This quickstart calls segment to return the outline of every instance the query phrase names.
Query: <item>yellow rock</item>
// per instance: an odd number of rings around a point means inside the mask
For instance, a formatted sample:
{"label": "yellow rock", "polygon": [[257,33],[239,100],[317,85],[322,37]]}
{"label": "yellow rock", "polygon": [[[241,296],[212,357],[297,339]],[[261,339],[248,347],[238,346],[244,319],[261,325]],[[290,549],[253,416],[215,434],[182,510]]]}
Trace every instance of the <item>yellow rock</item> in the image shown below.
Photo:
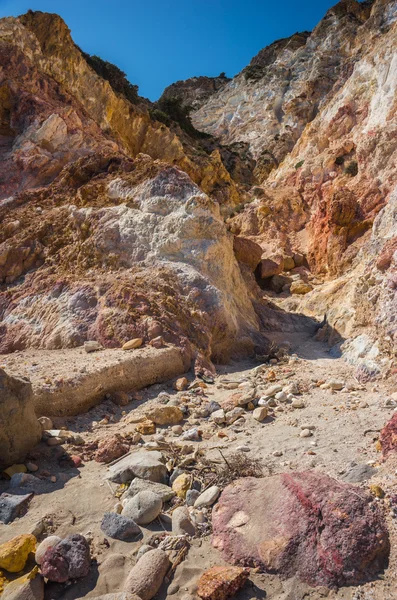
{"label": "yellow rock", "polygon": [[374,484],[373,484],[371,485],[370,486],[370,490],[371,494],[375,496],[377,498],[384,498],[385,494],[384,490],[378,485]]}
{"label": "yellow rock", "polygon": [[251,402],[250,402],[246,405],[246,409],[250,411],[253,411],[255,409],[255,405]]}
{"label": "yellow rock", "polygon": [[142,435],[150,435],[156,433],[156,426],[154,422],[148,419],[147,419],[139,423],[136,427],[136,431],[140,433]]}
{"label": "yellow rock", "polygon": [[187,388],[189,383],[186,377],[183,377],[176,380],[174,388],[178,391],[183,391]]}
{"label": "yellow rock", "polygon": [[24,568],[30,552],[34,552],[36,548],[36,539],[34,535],[30,534],[24,534],[13,538],[0,546],[0,568],[12,573],[16,573],[20,571]]}
{"label": "yellow rock", "polygon": [[180,408],[175,406],[169,405],[163,406],[157,406],[146,412],[145,417],[152,421],[157,425],[175,425],[183,420],[184,416]]}
{"label": "yellow rock", "polygon": [[310,292],[313,288],[310,284],[306,283],[303,281],[293,281],[290,287],[290,290],[291,294],[304,295]]}
{"label": "yellow rock", "polygon": [[15,464],[10,467],[9,467],[3,471],[10,479],[14,474],[21,473],[26,473],[27,471],[27,467],[23,464]]}
{"label": "yellow rock", "polygon": [[9,582],[8,581],[3,572],[0,571],[0,596],[4,590],[5,585]]}
{"label": "yellow rock", "polygon": [[123,350],[127,350],[139,348],[143,343],[143,339],[141,338],[136,338],[126,342],[122,347]]}
{"label": "yellow rock", "polygon": [[192,479],[191,475],[184,473],[177,477],[174,481],[172,485],[172,490],[176,493],[179,498],[185,499],[187,492],[190,488]]}

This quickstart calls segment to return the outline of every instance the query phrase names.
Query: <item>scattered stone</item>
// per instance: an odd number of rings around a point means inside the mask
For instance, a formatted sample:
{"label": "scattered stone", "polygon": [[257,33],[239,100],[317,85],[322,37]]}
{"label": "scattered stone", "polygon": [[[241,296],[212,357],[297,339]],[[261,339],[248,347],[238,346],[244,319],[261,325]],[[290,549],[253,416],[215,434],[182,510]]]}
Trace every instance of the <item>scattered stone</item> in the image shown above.
{"label": "scattered stone", "polygon": [[181,439],[185,441],[199,441],[201,440],[201,436],[198,428],[197,427],[193,427],[187,431],[183,434],[182,433]]}
{"label": "scattered stone", "polygon": [[101,525],[101,529],[105,534],[113,539],[129,542],[134,541],[141,532],[139,527],[132,518],[128,518],[121,514],[107,512],[104,516]]}
{"label": "scattered stone", "polygon": [[176,478],[172,483],[172,489],[176,494],[180,498],[185,499],[187,493],[191,486],[192,480],[192,475],[185,473],[183,473],[176,477]]}
{"label": "scattered stone", "polygon": [[17,573],[23,570],[27,561],[30,552],[34,552],[36,548],[36,538],[31,534],[22,534],[0,545],[0,569],[3,569],[11,573]]}
{"label": "scattered stone", "polygon": [[114,460],[121,457],[129,451],[129,446],[123,443],[117,435],[100,440],[98,445],[98,449],[94,456],[96,462],[108,464]]}
{"label": "scattered stone", "polygon": [[30,462],[27,462],[26,465],[27,471],[31,472],[35,472],[38,471],[39,467],[35,464]]}
{"label": "scattered stone", "polygon": [[142,600],[150,600],[156,595],[160,588],[165,576],[171,565],[170,561],[166,553],[162,550],[158,549],[154,549],[145,553],[131,570],[124,585],[124,592],[137,595]]}
{"label": "scattered stone", "polygon": [[313,286],[308,283],[307,283],[302,280],[297,280],[299,281],[294,281],[291,283],[290,290],[291,294],[304,295],[312,291],[313,290]]}
{"label": "scattered stone", "polygon": [[226,413],[225,416],[226,424],[229,425],[233,424],[236,420],[242,417],[245,413],[244,409],[240,407],[237,407],[232,410]]}
{"label": "scattered stone", "polygon": [[158,495],[150,491],[141,491],[131,498],[127,500],[122,512],[122,516],[127,517],[134,520],[137,525],[147,525],[157,518],[162,509],[162,500]]}
{"label": "scattered stone", "polygon": [[42,431],[52,430],[53,428],[53,424],[52,420],[48,417],[43,416],[38,419],[42,429]]}
{"label": "scattered stone", "polygon": [[195,508],[201,508],[211,506],[215,503],[219,496],[220,492],[220,488],[217,486],[211,486],[206,490],[202,493],[200,495],[197,499],[194,504]]}
{"label": "scattered stone", "polygon": [[260,422],[264,421],[267,417],[268,415],[268,411],[267,407],[263,406],[254,409],[253,414],[253,418],[259,422]]}
{"label": "scattered stone", "polygon": [[183,429],[181,425],[174,425],[172,428],[172,430],[173,434],[178,436],[182,434],[183,433]]}
{"label": "scattered stone", "polygon": [[184,417],[182,412],[180,408],[176,406],[168,405],[163,406],[158,406],[146,412],[145,417],[157,425],[175,425],[182,421]]}
{"label": "scattered stone", "polygon": [[200,495],[200,493],[198,490],[192,489],[190,490],[188,490],[186,494],[186,505],[189,506],[194,506],[194,504],[197,499]]}
{"label": "scattered stone", "polygon": [[35,560],[38,565],[41,565],[44,556],[47,550],[54,547],[63,540],[55,534],[44,539],[38,546],[35,555]]}
{"label": "scattered stone", "polygon": [[305,408],[305,404],[303,400],[301,399],[296,398],[291,402],[291,406],[295,409],[300,409]]}
{"label": "scattered stone", "polygon": [[177,379],[174,386],[177,391],[182,391],[186,390],[189,384],[188,380],[186,377],[182,377],[182,378]]}
{"label": "scattered stone", "polygon": [[84,577],[88,575],[91,563],[89,546],[87,540],[81,534],[70,534],[54,547],[48,549],[42,558],[41,567],[42,575],[51,581],[63,583],[72,579],[76,579]]}
{"label": "scattered stone", "polygon": [[346,472],[343,477],[343,481],[350,483],[358,483],[363,482],[371,478],[377,472],[374,468],[367,464],[359,464],[355,465]]}
{"label": "scattered stone", "polygon": [[136,426],[136,430],[139,434],[144,435],[151,435],[156,433],[156,426],[154,422],[148,419],[145,419]]}
{"label": "scattered stone", "polygon": [[195,535],[195,527],[191,521],[189,515],[189,513],[186,507],[177,507],[172,513],[172,533],[175,535],[188,535],[192,537]]}
{"label": "scattered stone", "polygon": [[108,479],[116,483],[125,483],[137,477],[159,483],[166,483],[168,478],[167,469],[163,461],[163,457],[161,453],[157,451],[137,451],[123,458],[117,464],[109,466],[109,472]]}
{"label": "scattered stone", "polygon": [[303,429],[300,433],[300,437],[303,438],[307,438],[312,436],[312,431],[309,429]]}
{"label": "scattered stone", "polygon": [[128,405],[131,401],[130,395],[123,391],[117,391],[112,393],[110,398],[113,403],[118,406],[123,406],[121,407]]}
{"label": "scattered stone", "polygon": [[213,420],[216,424],[220,425],[225,423],[226,419],[225,412],[223,409],[222,409],[212,412],[211,416],[211,420]]}
{"label": "scattered stone", "polygon": [[127,351],[128,350],[139,348],[143,343],[143,339],[141,338],[136,338],[131,340],[130,340],[123,344],[122,349],[123,350]]}
{"label": "scattered stone", "polygon": [[344,387],[344,383],[340,381],[334,380],[332,380],[328,382],[329,389],[338,391],[343,389]]}
{"label": "scattered stone", "polygon": [[5,524],[9,524],[17,518],[19,518],[26,514],[28,509],[29,503],[33,496],[33,494],[31,493],[23,495],[17,495],[5,493],[0,495],[0,522]]}
{"label": "scattered stone", "polygon": [[172,499],[177,493],[167,485],[137,478],[135,478],[131,483],[128,489],[124,495],[124,498],[127,498],[135,496],[138,493],[142,491],[150,491],[156,494],[160,497],[163,502],[166,502]]}
{"label": "scattered stone", "polygon": [[247,446],[241,445],[236,447],[236,452],[243,452],[245,453],[250,452],[251,449]]}
{"label": "scattered stone", "polygon": [[313,586],[340,587],[346,585],[357,585],[378,573],[387,563],[390,547],[388,532],[380,509],[373,504],[372,498],[361,489],[337,481],[325,475],[311,471],[280,474],[265,478],[245,478],[235,481],[224,490],[212,516],[214,546],[220,549],[226,561],[236,564],[254,564],[264,571],[279,574],[285,577],[295,577]]}
{"label": "scattered stone", "polygon": [[47,441],[47,445],[53,447],[51,446],[56,446],[64,444],[66,441],[66,439],[60,437],[56,437],[50,437]]}
{"label": "scattered stone", "polygon": [[283,453],[280,449],[279,451],[275,451],[273,452],[273,456],[277,457],[281,457],[283,454]]}
{"label": "scattered stone", "polygon": [[98,351],[102,349],[102,347],[100,343],[96,341],[88,341],[84,342],[84,349],[86,353],[90,353]]}
{"label": "scattered stone", "polygon": [[371,494],[375,497],[381,499],[385,497],[385,492],[379,485],[373,484],[369,486],[369,487]]}
{"label": "scattered stone", "polygon": [[275,400],[279,402],[287,402],[288,398],[287,399],[287,394],[283,391],[279,392],[275,395]]}
{"label": "scattered stone", "polygon": [[198,581],[197,590],[197,595],[203,600],[225,600],[235,595],[239,589],[243,587],[249,575],[249,570],[244,568],[229,566],[216,566],[203,573]]}

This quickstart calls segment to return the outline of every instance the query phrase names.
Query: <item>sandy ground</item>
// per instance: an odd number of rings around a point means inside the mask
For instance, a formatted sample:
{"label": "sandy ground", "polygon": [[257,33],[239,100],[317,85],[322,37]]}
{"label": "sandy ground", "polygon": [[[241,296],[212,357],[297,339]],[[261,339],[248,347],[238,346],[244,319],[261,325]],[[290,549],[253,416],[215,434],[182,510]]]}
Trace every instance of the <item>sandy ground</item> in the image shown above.
{"label": "sandy ground", "polygon": [[[266,367],[264,377],[273,371],[276,383],[284,384],[296,381],[301,385],[305,409],[296,409],[283,405],[261,424],[255,421],[250,412],[245,413],[245,424],[234,426],[210,428],[209,421],[191,416],[184,429],[199,423],[205,433],[203,441],[187,443],[203,449],[205,456],[217,462],[222,461],[220,450],[226,458],[234,453],[239,446],[249,446],[248,456],[261,459],[265,474],[314,469],[340,479],[353,463],[374,463],[378,473],[369,481],[358,485],[367,490],[370,483],[379,483],[387,495],[396,491],[396,459],[392,458],[383,464],[376,449],[377,430],[381,429],[393,414],[393,407],[385,407],[385,401],[395,389],[386,381],[360,385],[353,378],[353,369],[341,359],[331,358],[325,346],[310,339],[293,348],[299,352],[286,362]],[[88,578],[66,589],[57,585],[47,586],[46,599],[91,597],[120,590],[130,568],[134,564],[136,550],[155,532],[161,532],[169,526],[157,520],[144,530],[143,538],[133,543],[126,543],[105,538],[99,527],[105,511],[112,510],[117,500],[112,492],[116,486],[110,487],[104,479],[108,467],[89,460],[80,469],[62,468],[57,458],[62,450],[41,445],[33,456],[39,468],[58,478],[50,492],[35,496],[26,515],[8,526],[0,524],[0,543],[20,533],[39,532],[39,540],[52,533],[63,536],[73,532],[82,533],[91,539],[92,554],[96,561]],[[342,600],[391,600],[397,597],[396,586],[397,582],[396,527],[385,501],[380,500],[384,507],[391,537],[392,548],[389,567],[377,580],[357,588],[344,588],[337,591],[309,587],[295,580],[282,581],[278,576],[252,574],[244,589],[235,596],[236,600],[295,600],[328,598]],[[108,401],[77,417],[54,418],[55,427],[65,426],[80,433],[89,442],[117,433],[128,434],[135,430],[135,421],[149,406],[158,404],[157,396],[162,392],[177,396],[171,382],[152,386],[138,394],[130,405],[120,408]],[[176,569],[174,580],[165,583],[157,597],[161,600],[193,600],[196,581],[202,572],[213,565],[224,564],[218,552],[211,547],[210,536],[194,539],[186,560]],[[204,391],[206,400],[223,400],[235,391],[224,388],[224,382],[242,382],[251,378],[257,364],[239,363],[221,367],[214,385],[208,385]],[[317,382],[332,379],[341,380],[353,389],[349,392],[335,392],[317,387]],[[169,427],[158,427],[156,431],[168,440],[178,441]],[[301,438],[299,434],[304,424],[314,426],[313,437]],[[27,373],[32,366],[28,357],[14,357]],[[110,417],[109,425],[95,425],[105,416]],[[45,373],[40,373],[40,355],[34,360],[39,368],[38,376],[45,377]],[[145,442],[156,441],[156,436],[145,436]],[[7,488],[4,480],[0,485],[0,492]]]}

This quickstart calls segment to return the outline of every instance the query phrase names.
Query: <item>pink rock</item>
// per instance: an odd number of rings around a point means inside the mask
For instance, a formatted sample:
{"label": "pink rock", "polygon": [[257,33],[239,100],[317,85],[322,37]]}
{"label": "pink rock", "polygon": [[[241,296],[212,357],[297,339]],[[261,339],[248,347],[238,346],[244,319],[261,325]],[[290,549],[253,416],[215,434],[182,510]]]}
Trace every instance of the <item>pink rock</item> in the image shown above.
{"label": "pink rock", "polygon": [[371,497],[359,488],[339,482],[325,475],[313,472],[304,472],[278,475],[262,479],[248,478],[239,480],[225,489],[213,511],[213,545],[220,549],[225,559],[231,563],[246,566],[259,567],[262,571],[281,574],[287,577],[295,576],[312,585],[335,587],[362,583],[376,574],[385,566],[390,548],[388,532],[380,511],[372,502]]}

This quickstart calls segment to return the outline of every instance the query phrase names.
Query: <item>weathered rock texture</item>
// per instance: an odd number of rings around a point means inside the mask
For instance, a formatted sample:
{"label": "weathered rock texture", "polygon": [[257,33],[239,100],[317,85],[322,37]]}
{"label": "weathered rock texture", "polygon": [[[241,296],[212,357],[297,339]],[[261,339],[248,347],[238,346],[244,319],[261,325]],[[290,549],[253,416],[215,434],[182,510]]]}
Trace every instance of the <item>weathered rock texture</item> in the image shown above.
{"label": "weathered rock texture", "polygon": [[258,567],[266,572],[278,573],[287,577],[296,575],[302,580],[312,585],[324,585],[330,587],[359,584],[375,575],[386,565],[389,551],[388,533],[380,511],[377,507],[371,504],[371,498],[362,489],[338,482],[324,475],[312,471],[278,475],[263,479],[248,478],[239,480],[226,488],[213,512],[213,544],[220,550],[227,561],[245,566]]}
{"label": "weathered rock texture", "polygon": [[[259,186],[250,190],[253,201],[229,223],[232,231],[261,245],[265,259],[277,253],[302,252],[307,258],[310,269],[328,282],[315,294],[285,301],[284,308],[320,317],[327,311],[329,324],[345,337],[355,336],[367,330],[372,341],[365,352],[373,362],[375,352],[384,351],[391,356],[397,347],[396,312],[396,143],[396,76],[397,4],[395,0],[374,0],[360,3],[354,0],[343,0],[330,10],[313,32],[295,35],[288,39],[278,41],[261,51],[243,71],[209,98],[192,116],[196,128],[219,136],[223,143],[247,142],[256,161],[255,173]],[[364,378],[370,377],[375,367],[364,362],[359,365]],[[373,346],[377,338],[381,340],[378,350]]]}
{"label": "weathered rock texture", "polygon": [[22,461],[35,444],[39,442],[42,434],[41,428],[34,411],[32,387],[29,381],[12,377],[8,375],[3,369],[0,369],[0,467],[4,468],[14,463]]}

